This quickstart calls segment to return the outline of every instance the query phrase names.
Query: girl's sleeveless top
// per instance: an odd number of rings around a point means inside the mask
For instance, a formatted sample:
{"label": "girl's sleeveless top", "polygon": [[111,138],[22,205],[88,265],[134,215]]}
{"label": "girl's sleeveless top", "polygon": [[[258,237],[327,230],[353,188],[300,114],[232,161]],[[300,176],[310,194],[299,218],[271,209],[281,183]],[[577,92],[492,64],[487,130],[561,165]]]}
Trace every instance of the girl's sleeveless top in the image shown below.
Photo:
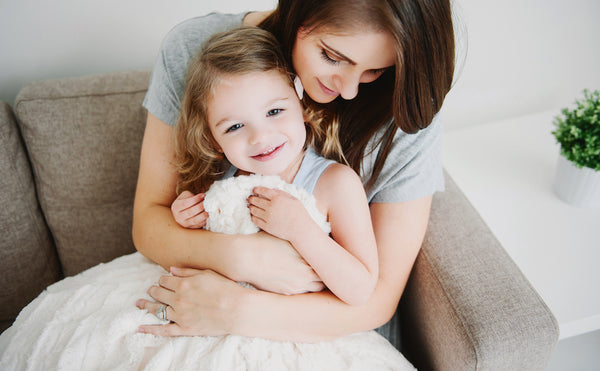
{"label": "girl's sleeveless top", "polygon": [[[310,194],[312,194],[320,176],[328,166],[335,162],[335,161],[327,159],[316,153],[313,148],[309,147],[306,152],[299,169],[292,183],[294,185],[305,190]],[[222,179],[226,179],[234,176],[238,169],[232,165],[226,172]]]}

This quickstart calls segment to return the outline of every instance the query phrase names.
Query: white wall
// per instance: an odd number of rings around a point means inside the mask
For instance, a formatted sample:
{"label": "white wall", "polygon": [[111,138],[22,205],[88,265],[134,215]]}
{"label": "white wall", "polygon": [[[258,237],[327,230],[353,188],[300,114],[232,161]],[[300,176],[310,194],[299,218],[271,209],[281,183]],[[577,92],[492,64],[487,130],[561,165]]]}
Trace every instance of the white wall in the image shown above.
{"label": "white wall", "polygon": [[215,11],[236,13],[251,10],[265,10],[274,8],[278,0],[84,0],[0,0],[0,99],[12,104],[17,93],[25,84],[33,80],[55,78],[131,69],[152,69],[159,45],[165,34],[175,25],[185,19]]}
{"label": "white wall", "polygon": [[[600,0],[455,0],[460,10],[459,17],[468,30],[468,55],[459,78],[444,107],[447,128],[470,125],[570,104],[584,87],[600,89],[600,23],[597,19],[600,14]],[[0,99],[12,103],[19,89],[28,81],[119,70],[151,68],[160,42],[168,30],[184,19],[213,11],[232,12],[273,9],[278,0],[0,0]]]}
{"label": "white wall", "polygon": [[600,0],[457,0],[461,9],[458,13],[467,29],[468,39],[468,50],[462,73],[448,97],[444,107],[446,127],[450,129],[465,125],[476,124],[570,105],[584,88],[600,90]]}

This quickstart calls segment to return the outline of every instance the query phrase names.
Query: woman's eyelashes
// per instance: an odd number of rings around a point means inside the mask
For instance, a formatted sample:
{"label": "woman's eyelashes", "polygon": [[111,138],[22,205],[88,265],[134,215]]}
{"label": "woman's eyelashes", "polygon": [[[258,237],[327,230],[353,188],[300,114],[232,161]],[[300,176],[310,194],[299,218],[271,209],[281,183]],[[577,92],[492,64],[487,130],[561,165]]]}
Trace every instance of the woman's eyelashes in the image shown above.
{"label": "woman's eyelashes", "polygon": [[341,62],[337,60],[330,57],[326,50],[323,47],[321,50],[321,55],[323,59],[327,62],[331,64],[336,65],[340,63]]}
{"label": "woman's eyelashes", "polygon": [[380,68],[382,69],[377,69],[369,70],[369,73],[373,75],[380,75],[387,71],[387,68]]}
{"label": "woman's eyelashes", "polygon": [[[338,65],[342,61],[334,59],[329,55],[329,54],[326,49],[322,48],[321,51],[321,55],[322,59],[326,61],[328,63],[334,65]],[[389,68],[381,68],[379,69],[375,69],[366,71],[370,74],[377,76],[382,74]]]}

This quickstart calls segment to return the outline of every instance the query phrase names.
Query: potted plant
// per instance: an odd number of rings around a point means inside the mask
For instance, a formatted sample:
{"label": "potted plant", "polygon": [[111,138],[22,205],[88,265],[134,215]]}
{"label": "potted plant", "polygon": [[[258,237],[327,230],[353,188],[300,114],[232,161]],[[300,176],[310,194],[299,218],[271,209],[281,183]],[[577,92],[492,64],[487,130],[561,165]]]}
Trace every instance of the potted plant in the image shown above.
{"label": "potted plant", "polygon": [[600,207],[600,91],[596,90],[591,92],[587,89],[583,91],[584,97],[575,101],[574,108],[564,108],[554,121],[556,128],[552,133],[560,145],[560,151],[554,185],[554,189],[560,198],[573,205],[581,207]]}

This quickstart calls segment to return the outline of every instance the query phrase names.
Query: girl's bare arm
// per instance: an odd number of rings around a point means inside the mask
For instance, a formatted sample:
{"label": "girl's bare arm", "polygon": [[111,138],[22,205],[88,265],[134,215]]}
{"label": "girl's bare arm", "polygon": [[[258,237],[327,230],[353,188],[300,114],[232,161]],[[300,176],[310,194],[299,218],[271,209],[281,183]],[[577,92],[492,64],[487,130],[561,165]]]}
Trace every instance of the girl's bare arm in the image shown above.
{"label": "girl's bare arm", "polygon": [[300,254],[313,268],[330,291],[343,301],[352,305],[365,304],[373,292],[378,276],[377,249],[370,217],[368,202],[360,179],[352,169],[340,164],[331,164],[319,178],[314,193],[318,205],[327,216],[331,227],[331,239],[311,217],[300,201],[284,191],[262,187],[258,187],[253,191],[258,195],[249,197],[250,210],[253,222],[262,229],[278,237],[289,241]]}

